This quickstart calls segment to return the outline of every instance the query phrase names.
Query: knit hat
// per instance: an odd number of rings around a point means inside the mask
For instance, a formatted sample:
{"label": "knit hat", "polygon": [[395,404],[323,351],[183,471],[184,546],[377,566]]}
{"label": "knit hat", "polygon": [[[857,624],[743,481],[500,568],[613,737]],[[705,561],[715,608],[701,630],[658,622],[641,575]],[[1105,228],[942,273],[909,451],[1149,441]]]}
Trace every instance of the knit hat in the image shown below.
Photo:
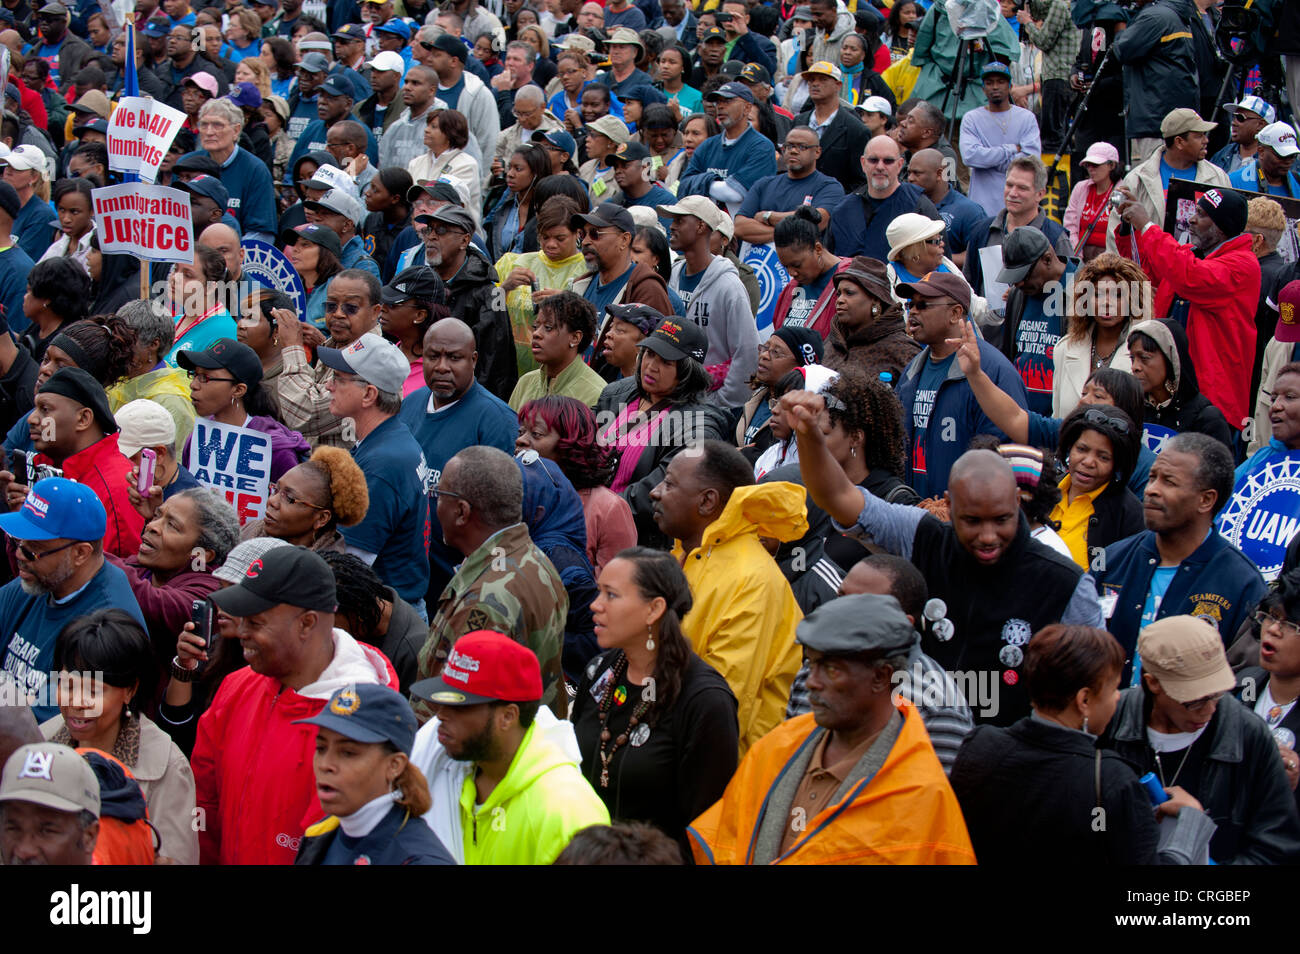
{"label": "knit hat", "polygon": [[1031,492],[1036,490],[1041,480],[1044,462],[1044,455],[1038,448],[1019,444],[1003,444],[998,446],[998,453],[1011,465],[1019,490]]}
{"label": "knit hat", "polygon": [[1248,203],[1238,192],[1215,188],[1202,194],[1197,203],[1199,209],[1210,217],[1227,238],[1231,239],[1241,234],[1245,229],[1248,218]]}
{"label": "knit hat", "polygon": [[820,363],[823,357],[824,343],[820,334],[808,327],[784,325],[772,333],[772,337],[780,339],[792,352],[799,366],[806,366]]}

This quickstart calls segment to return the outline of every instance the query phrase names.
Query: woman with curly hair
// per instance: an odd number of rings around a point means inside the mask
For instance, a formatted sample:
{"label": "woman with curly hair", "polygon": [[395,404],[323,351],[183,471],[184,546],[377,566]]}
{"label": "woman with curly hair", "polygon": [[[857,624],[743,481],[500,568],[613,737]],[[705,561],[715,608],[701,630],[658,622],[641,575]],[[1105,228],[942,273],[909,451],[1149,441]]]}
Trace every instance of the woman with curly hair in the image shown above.
{"label": "woman with curly hair", "polygon": [[346,553],[346,542],[337,527],[357,525],[365,516],[370,502],[365,477],[347,450],[322,445],[316,449],[308,460],[290,469],[272,484],[264,518],[248,522],[241,532],[241,540],[248,540],[264,536],[273,537],[320,552],[328,550]]}
{"label": "woman with curly hair", "polygon": [[1085,382],[1098,368],[1107,367],[1126,372],[1132,370],[1126,341],[1132,324],[1152,316],[1151,282],[1139,266],[1130,260],[1113,253],[1103,253],[1083,265],[1075,274],[1073,307],[1066,334],[1058,342],[1053,353],[1053,417],[1064,418],[1079,402]]}
{"label": "woman with curly hair", "polygon": [[[818,420],[829,450],[851,481],[888,503],[917,504],[921,498],[898,476],[905,468],[905,438],[902,407],[891,389],[883,383],[852,367],[840,368],[839,377],[824,389],[825,407]],[[863,545],[841,533],[832,533],[826,544],[826,553],[841,567],[850,567],[869,553]]]}
{"label": "woman with curly hair", "polygon": [[542,457],[555,461],[577,491],[582,503],[586,527],[586,552],[597,576],[614,555],[637,542],[637,532],[630,508],[625,500],[605,486],[614,474],[614,454],[596,441],[596,420],[591,408],[574,398],[563,396],[547,396],[524,403],[518,411],[520,426],[515,450],[536,450]]}

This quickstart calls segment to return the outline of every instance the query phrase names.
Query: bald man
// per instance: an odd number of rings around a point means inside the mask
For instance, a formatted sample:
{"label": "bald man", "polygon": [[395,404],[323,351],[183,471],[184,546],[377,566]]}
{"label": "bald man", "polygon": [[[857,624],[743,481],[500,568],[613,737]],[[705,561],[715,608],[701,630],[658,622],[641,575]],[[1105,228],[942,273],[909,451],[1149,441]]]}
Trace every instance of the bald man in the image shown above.
{"label": "bald man", "polygon": [[1104,618],[1092,578],[1071,561],[1031,537],[1028,522],[1020,511],[1018,487],[1011,466],[994,451],[968,451],[953,465],[945,498],[950,509],[951,523],[943,523],[920,508],[885,503],[853,483],[831,455],[816,419],[825,406],[823,396],[800,391],[782,397],[782,408],[797,434],[800,468],[812,500],[832,516],[837,528],[912,561],[928,582],[931,596],[945,603],[944,617],[926,626],[921,649],[950,673],[964,692],[977,721],[1007,726],[1031,712],[1023,681],[1024,646],[1036,631],[1054,622],[1103,627]]}
{"label": "bald man", "polygon": [[[519,419],[507,404],[482,386],[474,377],[479,356],[473,329],[458,318],[445,318],[430,326],[423,341],[423,370],[426,386],[407,395],[397,418],[405,424],[422,448],[429,473],[424,476],[428,490],[435,490],[446,462],[464,448],[477,445],[493,446],[513,455]],[[430,606],[434,605],[462,556],[448,546],[434,533],[430,544]],[[436,510],[436,502],[430,501],[431,511]]]}
{"label": "bald man", "polygon": [[906,176],[908,182],[920,188],[935,206],[947,227],[945,235],[945,254],[959,266],[964,265],[971,234],[987,217],[982,207],[957,191],[953,186],[956,180],[956,164],[936,149],[926,148],[915,153],[908,164]]}
{"label": "bald man", "polygon": [[215,249],[221,253],[227,265],[227,280],[238,283],[242,276],[242,264],[244,260],[244,253],[238,233],[231,227],[223,223],[214,223],[203,229],[200,235],[200,243]]}
{"label": "bald man", "polygon": [[846,196],[832,211],[829,239],[831,250],[841,257],[863,255],[883,261],[888,259],[889,243],[886,237],[886,227],[899,215],[910,212],[919,213],[933,219],[941,219],[940,213],[917,185],[900,182],[902,155],[899,144],[889,136],[881,135],[869,139],[861,160],[861,168],[867,179],[867,184]]}

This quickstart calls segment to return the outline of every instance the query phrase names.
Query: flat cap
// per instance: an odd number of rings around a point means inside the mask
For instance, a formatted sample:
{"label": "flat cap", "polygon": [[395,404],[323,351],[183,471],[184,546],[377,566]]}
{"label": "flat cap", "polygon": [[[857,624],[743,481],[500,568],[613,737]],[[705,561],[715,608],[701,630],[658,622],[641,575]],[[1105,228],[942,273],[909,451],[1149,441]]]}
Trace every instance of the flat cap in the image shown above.
{"label": "flat cap", "polygon": [[861,594],[840,597],[820,605],[796,626],[796,639],[801,645],[820,652],[839,655],[865,653],[894,656],[909,652],[919,642],[919,636],[895,597],[875,594]]}

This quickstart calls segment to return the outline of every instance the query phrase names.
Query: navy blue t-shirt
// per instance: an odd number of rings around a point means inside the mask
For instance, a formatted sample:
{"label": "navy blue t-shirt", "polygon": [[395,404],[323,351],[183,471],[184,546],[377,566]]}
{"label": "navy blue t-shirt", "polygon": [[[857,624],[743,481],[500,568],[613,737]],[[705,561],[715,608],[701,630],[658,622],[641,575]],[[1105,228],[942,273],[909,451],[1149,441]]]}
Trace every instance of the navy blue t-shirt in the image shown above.
{"label": "navy blue t-shirt", "polygon": [[838,263],[828,269],[809,284],[795,288],[788,313],[781,327],[801,327],[808,326],[819,298],[831,280],[838,267]]}
{"label": "navy blue t-shirt", "polygon": [[428,543],[430,532],[427,490],[424,483],[429,471],[420,447],[405,424],[394,417],[383,422],[352,450],[354,459],[365,475],[369,494],[369,507],[361,524],[339,528],[348,546],[378,555],[372,567],[376,574],[408,602],[417,602],[424,597],[429,582]]}
{"label": "navy blue t-shirt", "polygon": [[950,254],[966,252],[971,234],[988,216],[981,206],[951,188],[942,201],[936,206],[946,225],[945,242],[945,251]]}
{"label": "navy blue t-shirt", "polygon": [[177,473],[173,481],[164,487],[162,496],[164,501],[185,490],[197,488],[201,486],[189,471],[184,467],[178,465]]}
{"label": "navy blue t-shirt", "polygon": [[699,272],[694,274],[689,273],[684,266],[677,275],[675,288],[682,300],[684,311],[689,308],[694,293],[707,271],[707,267]]}
{"label": "navy blue t-shirt", "polygon": [[465,82],[462,74],[461,78],[455,84],[448,88],[439,87],[436,97],[447,103],[447,108],[454,110],[458,109],[459,98],[465,87]]}
{"label": "navy blue t-shirt", "polygon": [[930,416],[940,387],[948,375],[949,369],[955,357],[955,353],[937,362],[927,358],[920,370],[917,387],[911,407],[904,410],[911,415],[913,489],[924,498],[929,496],[926,460],[926,442]]}
{"label": "navy blue t-shirt", "polygon": [[758,181],[748,193],[735,214],[752,218],[762,211],[784,212],[792,211],[805,204],[815,208],[821,208],[831,212],[844,196],[844,190],[838,181],[814,169],[810,175],[799,179],[792,179],[784,173],[767,177]]}
{"label": "navy blue t-shirt", "polygon": [[594,276],[588,284],[583,295],[584,299],[592,303],[597,313],[597,325],[604,321],[606,307],[615,300],[630,278],[631,273],[636,266],[633,262],[624,274],[604,285],[599,284],[599,275]]}

